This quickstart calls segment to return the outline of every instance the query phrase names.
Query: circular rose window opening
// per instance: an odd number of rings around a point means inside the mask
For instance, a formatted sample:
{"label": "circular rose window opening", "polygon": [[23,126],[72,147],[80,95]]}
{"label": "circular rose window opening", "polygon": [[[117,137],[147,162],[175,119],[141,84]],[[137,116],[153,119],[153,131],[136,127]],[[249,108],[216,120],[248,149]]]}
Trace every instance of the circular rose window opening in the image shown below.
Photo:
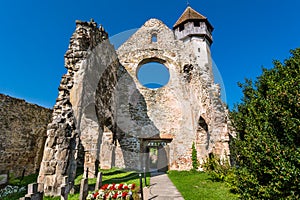
{"label": "circular rose window opening", "polygon": [[164,65],[160,63],[156,62],[151,62],[141,65],[137,73],[137,77],[139,81],[143,86],[148,88],[151,89],[155,89],[160,88],[166,85],[169,81],[170,76],[168,68]]}

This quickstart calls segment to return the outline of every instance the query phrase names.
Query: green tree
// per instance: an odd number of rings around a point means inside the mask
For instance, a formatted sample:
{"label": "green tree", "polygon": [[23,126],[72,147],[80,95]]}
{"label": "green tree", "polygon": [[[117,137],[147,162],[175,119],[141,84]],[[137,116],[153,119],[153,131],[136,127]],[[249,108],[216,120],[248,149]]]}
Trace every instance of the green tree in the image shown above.
{"label": "green tree", "polygon": [[197,151],[195,147],[195,143],[193,141],[192,148],[192,162],[193,170],[197,170],[199,166],[199,163],[197,157]]}
{"label": "green tree", "polygon": [[235,109],[231,114],[232,120],[237,133],[237,138],[233,140],[231,152],[235,160],[237,166],[236,175],[236,189],[243,199],[300,199],[300,94],[300,49],[296,49],[291,51],[292,56],[283,63],[274,60],[274,68],[270,69],[263,69],[262,75],[254,82],[250,80],[246,80],[245,84],[240,84],[244,95],[242,102]]}

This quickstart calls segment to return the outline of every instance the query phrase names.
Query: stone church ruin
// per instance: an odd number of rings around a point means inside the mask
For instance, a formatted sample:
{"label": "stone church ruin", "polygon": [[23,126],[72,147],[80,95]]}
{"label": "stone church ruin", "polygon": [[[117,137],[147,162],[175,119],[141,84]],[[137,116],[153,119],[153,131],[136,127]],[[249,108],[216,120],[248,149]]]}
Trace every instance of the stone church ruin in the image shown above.
{"label": "stone church ruin", "polygon": [[[192,168],[191,155],[192,142],[195,142],[199,162],[206,159],[211,152],[224,158],[229,155],[229,135],[227,111],[220,98],[220,88],[214,81],[210,48],[213,41],[212,36],[213,27],[205,17],[188,6],[171,30],[161,21],[157,19],[150,19],[116,50],[110,43],[107,33],[102,26],[98,26],[93,20],[89,22],[76,21],[76,29],[71,38],[68,50],[65,55],[65,65],[67,72],[62,78],[59,88],[59,93],[53,111],[53,118],[47,129],[47,136],[38,179],[38,183],[43,184],[45,194],[57,196],[60,192],[61,184],[74,181],[77,165],[84,165],[85,169],[89,169],[89,177],[95,176],[98,167],[105,168],[116,167],[141,170],[187,170]],[[169,75],[169,81],[165,86],[155,89],[146,87],[139,82],[137,75],[139,69],[146,63],[158,63],[163,65],[167,68]]]}

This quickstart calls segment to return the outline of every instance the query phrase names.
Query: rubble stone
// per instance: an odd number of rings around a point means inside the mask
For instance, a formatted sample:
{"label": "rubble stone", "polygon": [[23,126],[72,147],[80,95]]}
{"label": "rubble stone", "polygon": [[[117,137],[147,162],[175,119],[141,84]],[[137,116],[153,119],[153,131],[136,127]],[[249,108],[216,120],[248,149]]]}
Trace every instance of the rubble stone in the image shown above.
{"label": "rubble stone", "polygon": [[24,169],[26,175],[32,174],[39,170],[40,164],[43,154],[44,145],[46,138],[47,125],[51,120],[51,109],[47,109],[37,105],[28,103],[23,100],[10,97],[6,95],[0,94],[0,175],[4,171],[9,171],[14,177],[22,176]]}

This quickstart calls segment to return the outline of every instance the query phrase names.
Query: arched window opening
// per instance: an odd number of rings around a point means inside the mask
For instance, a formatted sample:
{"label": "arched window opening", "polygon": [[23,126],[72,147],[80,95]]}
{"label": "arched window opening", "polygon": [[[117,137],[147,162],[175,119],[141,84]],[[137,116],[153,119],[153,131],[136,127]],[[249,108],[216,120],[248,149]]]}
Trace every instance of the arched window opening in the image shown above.
{"label": "arched window opening", "polygon": [[199,144],[197,145],[202,146],[203,150],[205,149],[208,150],[209,145],[210,137],[208,129],[208,126],[206,122],[203,117],[200,117],[198,121],[198,127],[196,135],[196,144]]}
{"label": "arched window opening", "polygon": [[149,62],[147,63],[142,65],[138,70],[137,74],[137,78],[142,85],[150,89],[156,89],[160,88],[164,86],[169,82],[170,76],[168,68],[164,65],[158,62]]}
{"label": "arched window opening", "polygon": [[200,117],[199,121],[198,122],[198,129],[202,129],[206,131],[208,131],[208,126],[204,119],[202,118],[204,117]]}
{"label": "arched window opening", "polygon": [[155,32],[153,35],[152,33],[152,38],[151,39],[152,43],[156,43],[157,41],[157,34]]}

